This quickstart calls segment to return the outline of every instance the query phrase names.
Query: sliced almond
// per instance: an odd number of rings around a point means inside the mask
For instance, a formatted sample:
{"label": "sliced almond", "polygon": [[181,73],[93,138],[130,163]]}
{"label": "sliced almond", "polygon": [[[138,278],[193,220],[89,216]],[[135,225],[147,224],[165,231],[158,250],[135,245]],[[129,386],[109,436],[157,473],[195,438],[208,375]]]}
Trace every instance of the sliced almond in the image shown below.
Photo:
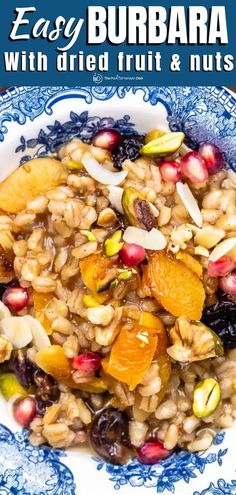
{"label": "sliced almond", "polygon": [[32,336],[29,325],[25,317],[15,317],[11,316],[5,318],[1,320],[0,325],[0,333],[2,333],[13,346],[16,350],[24,347],[29,344],[32,340]]}
{"label": "sliced almond", "polygon": [[0,320],[2,320],[4,318],[10,317],[11,315],[11,314],[7,306],[1,301],[0,302]]}
{"label": "sliced almond", "polygon": [[128,173],[129,172],[123,170],[119,172],[114,172],[107,169],[99,163],[96,159],[92,158],[84,157],[86,158],[83,158],[82,162],[89,175],[98,182],[103,184],[106,185],[111,185],[116,186],[123,182],[126,177]]}
{"label": "sliced almond", "polygon": [[200,246],[196,246],[194,250],[194,252],[195,254],[200,256],[209,257],[209,253],[208,249],[204,248],[206,247]]}
{"label": "sliced almond", "polygon": [[226,239],[216,246],[211,253],[208,260],[216,262],[214,261],[216,261],[227,254],[228,252],[236,246],[236,237],[232,237],[234,238],[230,238]]}
{"label": "sliced almond", "polygon": [[32,340],[37,350],[40,350],[47,347],[51,345],[50,339],[47,335],[45,330],[39,321],[29,315],[24,316],[25,320],[26,319],[30,329],[32,336]]}
{"label": "sliced almond", "polygon": [[212,226],[205,226],[200,231],[199,229],[194,238],[195,244],[203,246],[208,249],[212,248],[213,247],[217,244],[224,238],[225,234],[224,230],[218,229]]}
{"label": "sliced almond", "polygon": [[181,182],[176,183],[176,189],[184,205],[192,219],[198,227],[202,227],[202,217],[197,201],[193,195],[188,185]]}
{"label": "sliced almond", "polygon": [[124,233],[123,238],[125,242],[129,243],[133,243],[138,245],[146,249],[155,250],[161,250],[165,248],[167,244],[166,238],[158,229],[154,228],[149,231],[144,230],[133,226],[129,226]]}
{"label": "sliced almond", "polygon": [[108,197],[111,204],[116,210],[122,214],[124,214],[123,206],[121,201],[124,189],[118,186],[108,186],[108,190],[109,192]]}

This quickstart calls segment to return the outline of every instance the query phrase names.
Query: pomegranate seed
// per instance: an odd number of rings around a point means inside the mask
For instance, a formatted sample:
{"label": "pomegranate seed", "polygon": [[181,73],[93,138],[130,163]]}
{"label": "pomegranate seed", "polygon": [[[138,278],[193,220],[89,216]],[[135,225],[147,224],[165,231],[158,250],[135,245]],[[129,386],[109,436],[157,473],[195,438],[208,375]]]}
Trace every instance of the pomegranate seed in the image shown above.
{"label": "pomegranate seed", "polygon": [[81,374],[85,376],[90,375],[94,373],[100,368],[101,364],[101,358],[99,354],[98,353],[90,352],[86,352],[84,353],[79,355],[73,359],[73,363],[72,365],[74,369],[78,370]]}
{"label": "pomegranate seed", "polygon": [[207,270],[209,276],[212,277],[225,276],[227,275],[234,270],[235,266],[235,262],[230,257],[226,256],[225,256],[214,262],[209,262]]}
{"label": "pomegranate seed", "polygon": [[174,183],[175,183],[181,180],[180,164],[178,162],[172,161],[168,161],[164,162],[161,162],[159,166],[160,172],[163,180],[167,182]]}
{"label": "pomegranate seed", "polygon": [[137,453],[139,461],[144,464],[155,464],[159,462],[159,461],[167,458],[171,455],[172,451],[173,450],[170,450],[166,449],[161,441],[154,440],[150,440],[143,444],[143,446],[138,449],[137,448]]}
{"label": "pomegranate seed", "polygon": [[219,285],[222,290],[226,293],[232,296],[236,296],[236,273],[234,272],[233,272],[229,274],[220,279]]}
{"label": "pomegranate seed", "polygon": [[145,258],[146,257],[146,253],[144,248],[136,244],[132,243],[133,244],[125,243],[121,250],[119,252],[120,259],[123,264],[131,267],[135,267],[141,263]]}
{"label": "pomegranate seed", "polygon": [[200,183],[205,181],[208,177],[208,170],[205,161],[201,155],[200,153],[193,151],[188,153],[181,159],[180,168],[182,176],[189,179],[190,180],[194,183]]}
{"label": "pomegranate seed", "polygon": [[28,427],[31,422],[35,417],[37,413],[37,405],[35,399],[32,397],[28,396],[21,399],[16,402],[13,407],[13,415],[16,421],[23,427]]}
{"label": "pomegranate seed", "polygon": [[29,296],[28,289],[20,287],[10,287],[5,290],[3,294],[2,299],[3,303],[13,312],[20,311],[26,307],[28,305],[29,301]]}
{"label": "pomegranate seed", "polygon": [[118,146],[121,137],[119,132],[117,130],[111,129],[105,129],[99,131],[93,136],[92,140],[92,144],[98,147],[105,149],[109,151],[114,151]]}
{"label": "pomegranate seed", "polygon": [[222,154],[220,150],[216,145],[209,143],[205,143],[200,146],[199,151],[199,152],[204,159],[208,170],[209,174],[214,174],[220,170],[223,167],[224,163],[224,159]]}

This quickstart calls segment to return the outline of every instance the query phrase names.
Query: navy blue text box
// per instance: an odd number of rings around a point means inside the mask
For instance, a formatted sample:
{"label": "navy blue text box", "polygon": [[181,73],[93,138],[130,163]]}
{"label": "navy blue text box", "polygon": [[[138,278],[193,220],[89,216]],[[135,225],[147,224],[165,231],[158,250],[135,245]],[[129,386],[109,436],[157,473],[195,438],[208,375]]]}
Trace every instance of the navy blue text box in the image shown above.
{"label": "navy blue text box", "polygon": [[[82,0],[73,1],[69,0],[64,1],[60,0],[9,0],[1,3],[0,12],[0,85],[92,85],[101,83],[105,85],[180,85],[235,85],[236,48],[235,24],[236,4],[235,0],[219,0],[207,1],[193,0],[189,2],[179,0],[167,1],[162,0],[156,1],[131,0],[127,3],[123,1],[119,4],[113,0],[107,1],[92,0],[88,3]],[[117,45],[107,42],[97,45],[87,45],[87,9],[88,5],[113,6],[163,6],[168,10],[173,6],[185,6],[187,13],[188,7],[201,5],[209,9],[213,6],[225,6],[227,15],[228,43],[224,44],[199,45],[179,44],[169,45],[165,43],[154,45],[137,45],[124,43]],[[19,26],[18,33],[30,33],[37,20],[43,17],[51,22],[49,32],[53,27],[53,22],[59,16],[63,16],[67,21],[72,17],[85,20],[78,38],[74,45],[66,53],[64,63],[67,63],[67,70],[61,71],[57,70],[56,60],[61,52],[57,48],[69,43],[69,39],[62,36],[57,41],[50,41],[41,37],[27,40],[12,40],[8,37],[12,29],[12,23],[16,17],[15,9],[22,7],[35,7],[37,11],[24,14],[29,21],[28,26]],[[153,70],[144,72],[135,70],[128,72],[124,67],[119,71],[117,62],[119,52],[124,53],[119,58],[126,60],[126,55],[144,54],[146,63],[148,51],[149,53],[149,63],[153,62]],[[78,70],[77,65],[78,52],[82,52],[81,57],[84,61],[87,55],[93,55],[97,57],[105,53],[104,57],[108,62],[108,71],[102,71],[96,66],[92,71]],[[6,54],[10,52],[19,52],[19,64],[15,72],[6,70]],[[190,72],[189,62],[191,55],[198,55],[200,62],[200,72]],[[171,57],[174,53],[180,56],[180,71],[170,71]],[[223,58],[230,54],[233,58],[233,70],[225,71]],[[202,66],[203,55],[209,55],[208,63],[212,63],[213,71],[203,71]],[[75,70],[69,70],[69,55],[75,55]],[[159,63],[161,70],[156,71],[154,67],[155,57],[161,61]],[[43,71],[37,70],[40,64],[47,63],[47,70]],[[29,70],[29,57],[31,57],[31,70]],[[40,52],[43,54],[38,56],[36,52]],[[23,70],[25,63],[27,70]],[[48,60],[43,62],[43,58]]]}

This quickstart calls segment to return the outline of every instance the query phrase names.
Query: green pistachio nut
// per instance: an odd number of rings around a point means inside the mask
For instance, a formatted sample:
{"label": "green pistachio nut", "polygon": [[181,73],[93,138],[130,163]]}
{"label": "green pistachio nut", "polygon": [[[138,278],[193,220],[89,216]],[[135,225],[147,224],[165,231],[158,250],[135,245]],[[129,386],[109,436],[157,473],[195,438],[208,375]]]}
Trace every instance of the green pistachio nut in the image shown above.
{"label": "green pistachio nut", "polygon": [[140,153],[146,156],[153,156],[164,157],[172,154],[176,152],[180,147],[183,142],[185,137],[184,133],[180,132],[168,132],[162,136],[158,137],[152,141],[151,141],[146,144],[141,148]]}
{"label": "green pistachio nut", "polygon": [[13,373],[4,373],[0,375],[0,392],[6,400],[10,400],[13,396],[17,395],[24,396],[28,395],[27,391],[24,389],[18,381]]}
{"label": "green pistachio nut", "polygon": [[125,189],[122,196],[122,204],[125,216],[130,225],[149,231],[155,226],[155,218],[151,210],[149,202],[146,201],[140,192],[131,187]]}
{"label": "green pistachio nut", "polygon": [[166,132],[158,129],[154,129],[146,134],[145,139],[145,144],[146,144],[158,138],[163,136],[165,133]]}
{"label": "green pistachio nut", "polygon": [[115,232],[110,238],[106,239],[105,244],[105,252],[106,256],[111,257],[117,254],[122,248],[124,244],[125,243],[121,242],[122,235],[122,231],[120,230],[119,230]]}
{"label": "green pistachio nut", "polygon": [[91,232],[87,230],[81,230],[80,233],[85,236],[86,236],[89,242],[91,241],[92,242],[97,240],[94,234]]}
{"label": "green pistachio nut", "polygon": [[200,418],[204,418],[210,416],[214,412],[217,407],[219,403],[221,394],[221,390],[219,384],[215,379],[211,378],[207,378],[202,380],[196,385],[194,389],[193,400],[193,412],[196,417]]}
{"label": "green pistachio nut", "polygon": [[81,162],[76,162],[72,160],[70,160],[66,163],[66,167],[70,170],[80,170],[84,168],[83,163]]}
{"label": "green pistachio nut", "polygon": [[118,276],[118,280],[121,280],[119,281],[123,280],[123,281],[127,280],[131,277],[132,273],[131,271],[125,270],[126,271],[122,271]]}

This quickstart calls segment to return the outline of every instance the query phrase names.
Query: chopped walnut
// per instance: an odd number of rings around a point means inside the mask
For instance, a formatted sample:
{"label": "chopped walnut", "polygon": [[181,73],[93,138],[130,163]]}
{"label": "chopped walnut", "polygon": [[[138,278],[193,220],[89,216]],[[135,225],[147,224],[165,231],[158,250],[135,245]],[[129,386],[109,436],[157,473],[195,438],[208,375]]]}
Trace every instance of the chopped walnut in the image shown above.
{"label": "chopped walnut", "polygon": [[167,349],[167,352],[174,360],[187,363],[195,361],[198,361],[214,357],[223,355],[223,347],[220,338],[211,330],[202,323],[201,322],[191,321],[184,317],[181,317],[176,320],[175,325],[170,331],[170,338],[173,344],[172,346]]}
{"label": "chopped walnut", "polygon": [[12,344],[4,337],[2,336],[0,336],[0,363],[1,363],[10,359],[13,348]]}

